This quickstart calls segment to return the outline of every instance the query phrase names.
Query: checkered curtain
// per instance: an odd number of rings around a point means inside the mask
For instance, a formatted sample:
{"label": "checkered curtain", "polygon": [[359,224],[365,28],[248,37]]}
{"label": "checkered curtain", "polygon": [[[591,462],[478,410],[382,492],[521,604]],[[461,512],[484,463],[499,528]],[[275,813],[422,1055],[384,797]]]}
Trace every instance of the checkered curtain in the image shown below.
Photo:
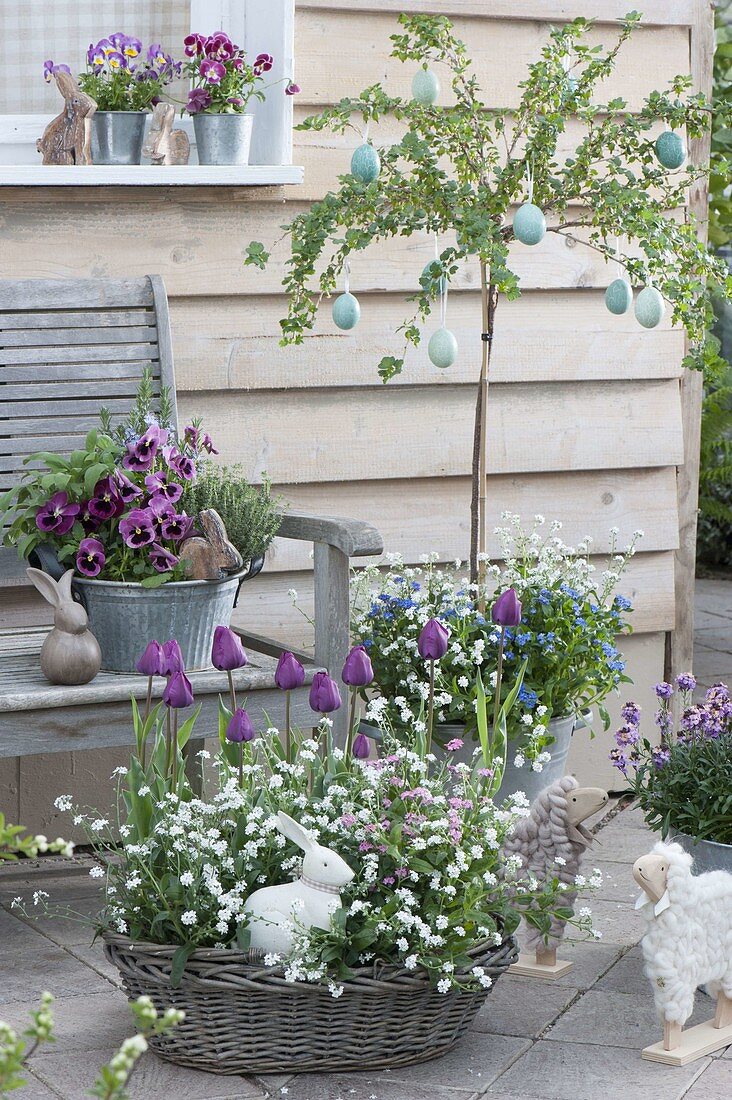
{"label": "checkered curtain", "polygon": [[182,39],[190,30],[190,0],[0,0],[0,40],[3,44],[3,59],[0,68],[0,114],[57,113],[59,97],[55,84],[47,85],[43,79],[43,64],[46,59],[68,64],[74,74],[84,70],[86,49],[90,43],[117,31],[140,37],[145,48],[152,43],[159,43],[177,58],[182,57]]}

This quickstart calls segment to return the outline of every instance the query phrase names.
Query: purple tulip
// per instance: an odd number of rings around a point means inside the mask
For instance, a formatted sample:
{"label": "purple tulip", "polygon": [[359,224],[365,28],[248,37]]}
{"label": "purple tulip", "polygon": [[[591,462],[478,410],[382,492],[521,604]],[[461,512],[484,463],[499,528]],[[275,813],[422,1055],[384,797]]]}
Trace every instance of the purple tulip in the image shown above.
{"label": "purple tulip", "polygon": [[212,100],[211,94],[205,89],[201,88],[196,88],[189,92],[185,110],[192,115],[206,110],[210,107]]}
{"label": "purple tulip", "polygon": [[368,653],[363,645],[359,645],[352,648],[346,658],[342,672],[342,681],[350,687],[365,687],[373,681],[374,673]]}
{"label": "purple tulip", "polygon": [[220,671],[230,671],[246,666],[248,659],[240,639],[230,628],[223,626],[217,626],[215,630],[212,648],[212,664]]}
{"label": "purple tulip", "polygon": [[432,618],[423,627],[418,640],[418,650],[423,659],[440,660],[447,652],[449,636],[447,629],[438,619]]}
{"label": "purple tulip", "polygon": [[370,746],[368,738],[363,733],[358,733],[353,742],[352,751],[353,756],[358,759],[367,759],[370,754]]}
{"label": "purple tulip", "polygon": [[80,504],[69,503],[68,494],[63,490],[53,495],[36,513],[36,525],[40,531],[48,534],[63,535],[70,531],[81,510]]}
{"label": "purple tulip", "polygon": [[175,567],[179,563],[179,558],[160,544],[155,541],[151,547],[149,554],[149,560],[158,573],[162,573],[167,572]]}
{"label": "purple tulip", "polygon": [[182,653],[179,644],[176,640],[172,639],[162,645],[162,651],[161,674],[169,677],[179,672],[185,671],[185,665]]}
{"label": "purple tulip", "polygon": [[187,57],[199,56],[203,54],[206,39],[203,35],[192,33],[184,37],[184,51]]}
{"label": "purple tulip", "polygon": [[226,733],[226,738],[228,741],[238,743],[251,741],[257,734],[251,719],[246,710],[242,708],[237,708],[227,726]]}
{"label": "purple tulip", "polygon": [[300,687],[304,683],[305,673],[304,667],[290,651],[285,651],[280,654],[274,677],[276,686],[282,691],[290,691]]}
{"label": "purple tulip", "polygon": [[170,677],[163,694],[163,701],[170,709],[183,709],[192,705],[194,701],[191,684],[184,672],[180,671],[175,673]]}
{"label": "purple tulip", "polygon": [[149,677],[163,675],[163,669],[164,659],[163,649],[157,641],[154,640],[149,642],[144,652],[136,664],[136,668],[139,673]]}
{"label": "purple tulip", "polygon": [[200,75],[210,85],[219,85],[226,74],[226,68],[220,61],[208,58],[201,61],[200,68]]}
{"label": "purple tulip", "polygon": [[79,572],[88,577],[92,578],[98,576],[105,564],[106,560],[103,543],[95,538],[85,538],[80,542],[76,557],[76,566]]}
{"label": "purple tulip", "polygon": [[143,495],[143,491],[135,484],[118,468],[114,475],[114,486],[116,494],[124,504],[128,504]]}
{"label": "purple tulip", "polygon": [[274,60],[272,56],[266,53],[260,53],[255,59],[252,67],[255,74],[259,75],[272,69]]}
{"label": "purple tulip", "polygon": [[292,82],[287,85],[285,89],[284,94],[288,96],[293,96],[299,94],[301,91],[301,87],[295,83]]}
{"label": "purple tulip", "polygon": [[127,545],[135,549],[148,545],[156,541],[157,536],[154,524],[154,517],[150,509],[133,509],[119,521],[119,531]]}
{"label": "purple tulip", "polygon": [[522,605],[514,588],[508,588],[496,599],[491,611],[491,618],[494,623],[503,627],[516,627],[520,624],[522,615]]}
{"label": "purple tulip", "polygon": [[325,671],[315,672],[309,695],[309,704],[312,710],[324,714],[330,713],[340,708],[342,702],[340,692],[337,684]]}

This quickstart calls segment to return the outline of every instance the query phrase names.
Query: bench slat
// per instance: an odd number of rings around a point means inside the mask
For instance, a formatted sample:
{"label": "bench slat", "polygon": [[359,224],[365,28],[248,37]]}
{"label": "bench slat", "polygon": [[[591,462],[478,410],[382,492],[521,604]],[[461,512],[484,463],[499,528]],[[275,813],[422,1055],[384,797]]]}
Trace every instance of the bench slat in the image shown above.
{"label": "bench slat", "polygon": [[107,380],[118,377],[127,380],[139,381],[145,368],[152,368],[156,381],[159,376],[159,362],[157,358],[148,360],[133,360],[128,362],[82,363],[71,362],[53,366],[34,365],[31,369],[27,366],[6,366],[0,363],[0,385],[4,382],[25,382],[31,373],[34,381],[53,381],[60,378],[75,379],[93,384],[100,380]]}
{"label": "bench slat", "polygon": [[96,364],[107,361],[153,360],[157,358],[157,344],[145,343],[126,344],[105,346],[90,345],[73,347],[27,348],[0,348],[0,364],[13,365],[26,364],[29,368],[36,364],[42,365],[92,362]]}
{"label": "bench slat", "polygon": [[150,309],[86,310],[77,309],[57,310],[46,312],[8,312],[0,309],[0,331],[19,329],[48,329],[98,327],[106,329],[112,327],[148,326],[155,321],[155,315]]}
{"label": "bench slat", "polygon": [[144,343],[157,345],[157,332],[154,326],[131,326],[84,328],[80,327],[36,329],[28,328],[17,328],[3,332],[0,318],[0,348],[19,347],[39,347],[46,348],[54,346],[64,347],[70,356],[76,353],[71,348],[89,345],[107,345]]}
{"label": "bench slat", "polygon": [[80,279],[0,279],[0,307],[7,310],[34,312],[40,310],[72,308],[73,309],[98,307],[106,309],[121,307],[152,307],[154,303],[152,285],[148,277],[126,280]]}

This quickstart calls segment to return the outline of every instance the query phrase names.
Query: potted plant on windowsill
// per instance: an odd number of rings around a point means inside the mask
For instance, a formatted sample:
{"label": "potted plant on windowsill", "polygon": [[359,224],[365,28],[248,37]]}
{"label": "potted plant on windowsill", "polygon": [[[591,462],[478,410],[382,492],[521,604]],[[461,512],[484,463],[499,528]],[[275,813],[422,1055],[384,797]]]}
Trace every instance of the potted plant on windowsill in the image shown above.
{"label": "potted plant on windowsill", "polygon": [[[273,57],[262,52],[250,64],[245,54],[222,30],[208,37],[193,32],[184,39],[184,48],[187,59],[182,68],[191,80],[191,88],[184,110],[193,117],[199,164],[248,164],[254,115],[246,111],[251,99],[263,100],[265,93],[264,74],[272,69]],[[285,95],[294,95],[300,89],[291,81],[287,81]]]}

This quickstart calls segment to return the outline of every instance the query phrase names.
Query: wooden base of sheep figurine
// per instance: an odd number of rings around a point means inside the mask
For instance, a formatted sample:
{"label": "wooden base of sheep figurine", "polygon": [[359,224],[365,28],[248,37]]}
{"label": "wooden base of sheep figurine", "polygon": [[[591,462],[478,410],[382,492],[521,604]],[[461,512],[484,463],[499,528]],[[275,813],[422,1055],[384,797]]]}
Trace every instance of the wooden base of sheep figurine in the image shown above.
{"label": "wooden base of sheep figurine", "polygon": [[[643,891],[635,904],[646,916],[649,927],[642,941],[646,972],[653,985],[655,1005],[663,1022],[663,1040],[642,1050],[643,1059],[676,1066],[682,1066],[732,1044],[732,875],[721,870],[692,876],[692,857],[677,844],[657,843],[651,853],[640,858],[633,867],[634,878]],[[707,984],[718,992],[715,1017],[684,1032],[683,1027],[693,1010],[697,986]]]}
{"label": "wooden base of sheep figurine", "polygon": [[[521,821],[505,844],[505,853],[521,855],[523,870],[531,873],[541,881],[549,877],[556,877],[567,886],[564,901],[571,907],[577,892],[574,886],[584,852],[592,844],[593,836],[580,824],[601,809],[608,801],[607,791],[597,788],[580,788],[573,777],[565,776],[545,789],[532,804],[529,816]],[[517,962],[508,969],[510,973],[554,981],[571,969],[573,962],[557,960],[557,948],[563,936],[566,922],[555,918],[546,944],[537,930],[530,927],[526,938],[530,953],[521,953]]]}

